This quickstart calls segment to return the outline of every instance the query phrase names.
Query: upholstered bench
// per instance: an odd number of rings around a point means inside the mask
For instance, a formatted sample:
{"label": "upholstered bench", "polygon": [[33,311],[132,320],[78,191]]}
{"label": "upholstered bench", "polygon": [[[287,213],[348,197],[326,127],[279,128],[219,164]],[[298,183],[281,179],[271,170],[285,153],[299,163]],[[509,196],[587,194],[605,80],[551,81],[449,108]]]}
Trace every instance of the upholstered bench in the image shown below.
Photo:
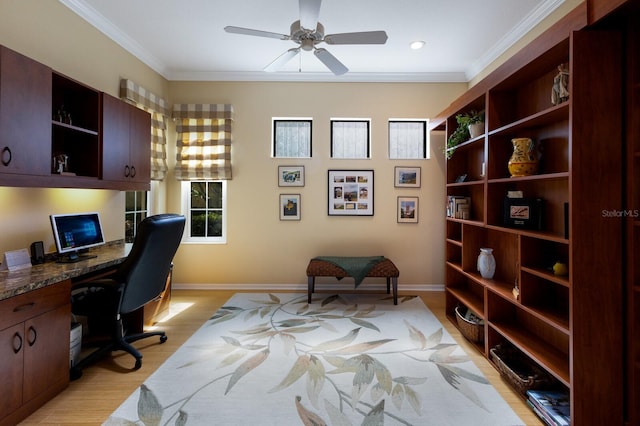
{"label": "upholstered bench", "polygon": [[[308,279],[308,303],[312,302],[312,294],[315,289],[315,277],[336,277],[338,280],[346,277],[353,277],[356,282],[356,288],[364,277],[381,277],[386,278],[387,290],[388,295],[391,291],[391,287],[393,287],[393,301],[397,306],[397,283],[399,271],[392,261],[384,257],[380,256],[376,258],[368,257],[318,257],[311,259],[307,267],[306,272]],[[358,262],[367,264],[359,275],[349,271],[339,265],[357,264]]]}

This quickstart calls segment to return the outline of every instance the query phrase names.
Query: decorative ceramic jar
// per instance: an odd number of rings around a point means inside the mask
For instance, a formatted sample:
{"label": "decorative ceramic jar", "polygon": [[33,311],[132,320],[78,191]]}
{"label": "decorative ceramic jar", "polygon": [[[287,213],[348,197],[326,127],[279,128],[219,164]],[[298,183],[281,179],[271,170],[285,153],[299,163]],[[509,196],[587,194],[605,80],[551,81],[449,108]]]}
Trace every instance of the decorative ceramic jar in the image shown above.
{"label": "decorative ceramic jar", "polygon": [[477,269],[480,273],[482,277],[488,279],[492,279],[494,275],[496,266],[494,255],[492,253],[493,249],[489,248],[480,248],[480,253],[478,257],[477,264]]}
{"label": "decorative ceramic jar", "polygon": [[508,169],[512,177],[530,176],[531,175],[537,174],[540,154],[535,145],[534,141],[530,138],[512,138],[513,150],[512,155],[508,162]]}

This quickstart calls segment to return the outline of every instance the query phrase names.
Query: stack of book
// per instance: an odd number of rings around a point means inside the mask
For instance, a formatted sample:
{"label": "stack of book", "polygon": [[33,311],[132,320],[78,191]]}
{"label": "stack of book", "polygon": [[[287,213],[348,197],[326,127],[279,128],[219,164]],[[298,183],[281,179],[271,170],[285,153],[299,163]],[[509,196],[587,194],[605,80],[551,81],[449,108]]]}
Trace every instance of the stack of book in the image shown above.
{"label": "stack of book", "polygon": [[527,403],[542,420],[549,426],[568,426],[571,424],[570,419],[570,406],[569,393],[562,391],[528,390],[527,393],[528,398]]}
{"label": "stack of book", "polygon": [[447,211],[447,217],[451,217],[459,219],[463,219],[467,220],[470,219],[470,212],[471,198],[464,196],[455,196],[452,195],[448,196]]}

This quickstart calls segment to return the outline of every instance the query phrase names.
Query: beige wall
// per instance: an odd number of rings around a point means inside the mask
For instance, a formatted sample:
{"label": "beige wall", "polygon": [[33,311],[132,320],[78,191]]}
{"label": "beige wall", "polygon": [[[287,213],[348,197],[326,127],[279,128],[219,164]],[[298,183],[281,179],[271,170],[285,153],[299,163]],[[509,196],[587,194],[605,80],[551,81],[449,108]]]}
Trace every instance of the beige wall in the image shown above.
{"label": "beige wall", "polygon": [[[228,184],[228,243],[224,245],[182,245],[175,265],[186,264],[189,258],[212,268],[175,268],[175,278],[177,282],[200,283],[214,282],[240,283],[292,284],[306,282],[305,267],[310,258],[317,255],[384,255],[394,260],[401,272],[400,284],[442,284],[444,270],[443,245],[444,177],[443,140],[433,141],[430,160],[394,161],[388,159],[387,122],[389,118],[426,118],[434,115],[465,89],[463,84],[232,83],[171,82],[170,91],[172,102],[233,103],[235,111],[232,152],[233,178]],[[327,215],[327,173],[328,169],[374,169],[374,217],[339,217]],[[333,160],[329,158],[330,119],[338,117],[368,118],[372,120],[372,160]],[[296,117],[313,117],[313,159],[274,159],[270,157],[272,117]],[[301,193],[301,222],[279,221],[278,198],[279,193]],[[420,189],[394,189],[394,166],[421,166],[422,185]],[[306,185],[301,188],[284,188],[277,185],[277,165],[304,165]],[[419,196],[419,224],[397,224],[397,196]],[[177,193],[180,185],[170,180],[171,193]],[[171,209],[179,209],[177,197],[172,197]]]}
{"label": "beige wall", "polygon": [[[352,255],[385,255],[391,257],[401,269],[400,285],[442,284],[444,271],[444,161],[441,152],[444,141],[442,135],[431,141],[431,159],[419,161],[391,161],[387,159],[386,125],[389,118],[427,118],[439,112],[467,88],[467,84],[405,84],[168,82],[55,0],[0,0],[0,43],[37,60],[68,76],[116,96],[120,77],[130,78],[174,103],[232,103],[236,109],[232,158],[235,177],[229,182],[228,241],[226,245],[185,244],[179,249],[175,264],[175,282],[186,284],[299,284],[305,282],[304,267],[311,256],[323,254]],[[48,251],[54,251],[48,216],[52,213],[97,210],[102,214],[106,237],[111,240],[123,238],[124,195],[117,191],[11,188],[0,187],[0,252],[28,247],[32,241],[43,240]],[[375,170],[375,215],[371,217],[327,217],[327,170],[333,168],[359,168]],[[314,118],[314,158],[305,160],[277,160],[270,158],[270,121],[272,116],[305,116]],[[330,117],[366,117],[372,119],[372,160],[329,160],[329,121]],[[167,181],[157,186],[154,201],[156,212],[181,210],[179,185],[170,173]],[[278,197],[279,193],[301,193],[302,221],[281,223],[278,216]],[[422,170],[422,187],[418,189],[398,189],[393,186],[393,166],[419,166]],[[396,198],[402,196],[420,196],[419,224],[397,224],[396,219]],[[277,183],[277,165],[305,165],[306,185],[302,188],[278,188]],[[170,148],[169,163],[172,168],[174,149]]]}

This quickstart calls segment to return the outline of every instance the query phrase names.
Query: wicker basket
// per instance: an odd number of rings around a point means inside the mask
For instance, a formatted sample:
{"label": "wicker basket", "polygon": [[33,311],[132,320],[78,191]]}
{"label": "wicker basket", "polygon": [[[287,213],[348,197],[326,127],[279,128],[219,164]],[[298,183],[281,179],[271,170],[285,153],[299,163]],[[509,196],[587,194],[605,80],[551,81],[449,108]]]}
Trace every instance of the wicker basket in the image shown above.
{"label": "wicker basket", "polygon": [[461,306],[457,306],[455,309],[457,324],[460,330],[464,337],[471,341],[475,343],[480,343],[484,341],[484,323],[477,321],[471,321],[465,318],[468,308]]}
{"label": "wicker basket", "polygon": [[523,354],[513,348],[508,348],[501,345],[498,345],[490,349],[490,357],[500,372],[504,379],[516,389],[521,395],[526,395],[527,390],[546,388],[550,388],[553,384],[553,380],[551,376]]}

